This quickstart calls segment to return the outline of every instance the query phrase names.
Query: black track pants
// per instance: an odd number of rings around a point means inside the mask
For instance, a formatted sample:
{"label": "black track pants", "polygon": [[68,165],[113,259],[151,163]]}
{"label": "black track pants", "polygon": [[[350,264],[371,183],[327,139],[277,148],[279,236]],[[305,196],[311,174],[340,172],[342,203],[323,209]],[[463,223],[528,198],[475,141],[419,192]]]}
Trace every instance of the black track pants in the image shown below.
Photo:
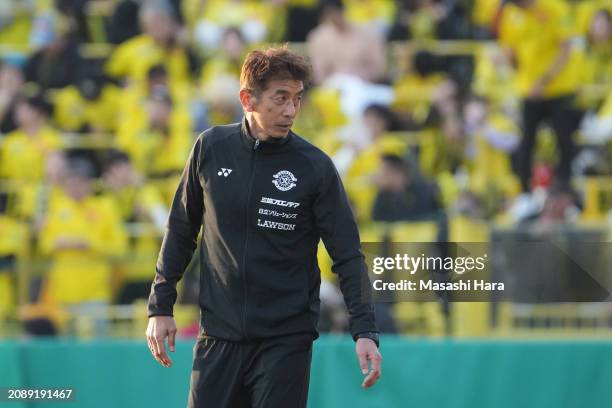
{"label": "black track pants", "polygon": [[305,408],[307,401],[313,338],[311,334],[299,334],[248,342],[232,342],[211,338],[199,340],[194,348],[194,359],[188,404],[190,408]]}
{"label": "black track pants", "polygon": [[573,96],[566,96],[558,98],[534,100],[530,99],[523,100],[522,114],[523,118],[523,137],[517,153],[517,170],[524,193],[530,191],[534,150],[536,146],[536,136],[539,127],[543,122],[547,121],[555,133],[560,159],[556,171],[556,177],[562,184],[568,184],[571,174],[571,165],[576,151],[576,147],[573,138],[573,134],[580,122],[580,112],[573,105]]}

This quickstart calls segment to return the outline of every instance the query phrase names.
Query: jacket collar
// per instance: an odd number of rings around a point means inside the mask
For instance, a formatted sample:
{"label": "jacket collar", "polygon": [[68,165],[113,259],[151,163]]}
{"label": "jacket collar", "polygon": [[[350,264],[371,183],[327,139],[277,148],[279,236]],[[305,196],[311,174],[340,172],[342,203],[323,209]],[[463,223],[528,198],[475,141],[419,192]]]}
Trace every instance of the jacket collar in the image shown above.
{"label": "jacket collar", "polygon": [[240,135],[242,144],[246,149],[261,151],[267,153],[272,153],[284,151],[287,149],[290,141],[293,136],[293,132],[289,131],[288,135],[282,139],[266,142],[260,141],[256,149],[256,139],[251,134],[248,122],[245,116],[243,118],[240,125]]}

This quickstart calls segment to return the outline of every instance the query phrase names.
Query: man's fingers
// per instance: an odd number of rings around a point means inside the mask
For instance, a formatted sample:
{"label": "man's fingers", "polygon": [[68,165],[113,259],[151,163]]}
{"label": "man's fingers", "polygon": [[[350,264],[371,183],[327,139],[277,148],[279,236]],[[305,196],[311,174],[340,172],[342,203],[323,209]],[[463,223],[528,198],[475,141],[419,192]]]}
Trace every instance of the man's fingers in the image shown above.
{"label": "man's fingers", "polygon": [[367,389],[368,388],[375,384],[378,379],[379,379],[380,375],[378,371],[372,370],[364,380],[362,384],[362,387]]}
{"label": "man's fingers", "polygon": [[159,363],[163,364],[161,360],[160,361],[159,353],[157,349],[157,342],[156,342],[154,337],[152,336],[147,336],[147,341],[149,345],[149,348],[153,356]]}
{"label": "man's fingers", "polygon": [[370,373],[367,375],[362,384],[363,387],[367,389],[368,388],[375,384],[380,377],[381,373],[382,357],[377,350],[375,352],[368,354],[368,360],[370,360],[372,369]]}
{"label": "man's fingers", "polygon": [[147,341],[149,349],[150,350],[152,355],[155,357],[157,353],[155,343],[152,337],[148,335],[147,336]]}
{"label": "man's fingers", "polygon": [[358,353],[357,355],[362,374],[364,374],[364,375],[368,373],[368,368],[367,354],[365,353]]}
{"label": "man's fingers", "polygon": [[171,365],[171,361],[168,356],[165,345],[164,340],[165,340],[165,336],[159,336],[155,338],[155,343],[157,347],[158,356],[164,366],[168,367]]}
{"label": "man's fingers", "polygon": [[171,352],[174,352],[175,350],[175,343],[176,329],[174,329],[169,331],[168,340],[168,345]]}
{"label": "man's fingers", "polygon": [[382,358],[381,354],[377,351],[375,351],[371,356],[370,354],[370,358],[372,369],[372,370],[377,372],[379,377],[381,375],[382,363]]}

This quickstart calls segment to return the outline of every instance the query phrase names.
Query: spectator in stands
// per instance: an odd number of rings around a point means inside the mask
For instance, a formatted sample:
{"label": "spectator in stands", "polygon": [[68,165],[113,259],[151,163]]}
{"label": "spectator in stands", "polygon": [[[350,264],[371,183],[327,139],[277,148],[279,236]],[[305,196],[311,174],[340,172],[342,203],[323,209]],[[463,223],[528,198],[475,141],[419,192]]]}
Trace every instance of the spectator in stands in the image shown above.
{"label": "spectator in stands", "polygon": [[66,23],[66,21],[55,18],[51,20],[52,26],[48,33],[43,36],[39,42],[40,48],[29,57],[23,69],[26,81],[36,83],[42,90],[51,89],[59,89],[75,83],[81,78],[86,69],[86,67],[79,53],[78,43],[70,27]]}
{"label": "spectator in stands", "polygon": [[158,189],[144,178],[132,165],[128,155],[120,151],[112,151],[107,158],[103,179],[108,193],[117,201],[122,221],[145,227],[139,229],[129,242],[129,252],[131,256],[123,262],[123,281],[117,297],[117,303],[124,304],[129,304],[138,299],[147,299],[150,291],[150,264],[155,261],[161,235],[165,229],[168,210]]}
{"label": "spectator in stands", "polygon": [[126,236],[116,204],[112,199],[93,195],[92,180],[95,171],[91,162],[81,158],[71,158],[68,163],[68,172],[63,184],[63,192],[51,205],[40,235],[40,251],[51,258],[52,262],[41,297],[44,303],[67,307],[74,316],[90,316],[96,323],[96,331],[98,335],[105,330],[104,312],[111,299],[111,257],[121,256],[126,248]]}
{"label": "spectator in stands", "polygon": [[145,179],[143,175],[134,168],[127,153],[113,149],[106,157],[103,178],[107,190],[117,201],[123,221],[128,222],[148,222],[153,224],[158,232],[164,232],[166,224],[167,209],[163,202],[157,189]]}
{"label": "spectator in stands", "polygon": [[515,203],[513,213],[519,219],[522,212],[529,212],[534,202],[529,194],[531,189],[533,154],[538,128],[545,120],[549,121],[555,133],[560,156],[555,177],[561,182],[568,185],[571,174],[571,166],[576,148],[573,139],[573,133],[579,122],[573,103],[574,97],[578,84],[570,62],[571,46],[571,37],[574,29],[565,3],[558,1],[534,0],[511,0],[504,8],[500,22],[499,33],[501,43],[507,47],[510,56],[516,65],[517,84],[522,100],[523,135],[517,155],[517,169],[523,193]]}
{"label": "spectator in stands", "polygon": [[342,0],[325,0],[323,4],[322,21],[320,25],[309,34],[307,43],[309,55],[312,61],[314,80],[319,85],[332,75],[340,73],[355,76],[366,82],[379,82],[385,78],[386,55],[384,39],[379,33],[374,30],[365,27],[361,27],[348,22],[344,14],[344,6]]}
{"label": "spectator in stands", "polygon": [[394,84],[394,89],[395,93],[394,97],[393,108],[401,113],[407,128],[422,128],[426,123],[437,91],[441,85],[445,81],[446,75],[443,71],[441,57],[426,50],[418,50],[411,57],[411,66],[408,72],[401,76]]}
{"label": "spectator in stands", "polygon": [[182,109],[175,109],[174,102],[167,89],[161,87],[154,90],[146,100],[146,116],[142,117],[138,116],[128,120],[118,129],[117,142],[119,147],[128,153],[136,169],[147,176],[164,177],[181,172],[193,141],[191,137],[191,120],[189,116],[189,112]]}
{"label": "spectator in stands", "polygon": [[242,116],[242,110],[240,104],[236,100],[235,95],[239,90],[239,77],[243,59],[246,51],[247,43],[241,31],[235,27],[230,27],[224,30],[221,46],[207,61],[203,67],[201,77],[201,88],[203,97],[206,103],[207,113],[207,123],[201,127],[206,128],[212,125],[238,121]]}
{"label": "spectator in stands", "polygon": [[376,141],[382,138],[384,134],[395,127],[396,117],[389,107],[377,104],[374,104],[367,107],[363,115],[362,121],[359,126],[350,128],[345,132],[339,132],[339,138],[343,145],[335,152],[332,158],[338,170],[339,174],[343,176],[354,166],[356,160],[363,151],[375,145]]}
{"label": "spectator in stands", "polygon": [[0,148],[0,178],[7,179],[18,182],[38,182],[42,179],[45,159],[50,153],[60,147],[60,139],[58,134],[49,124],[49,117],[52,112],[52,106],[41,96],[23,97],[16,103],[15,112],[15,119],[18,129],[6,135]]}
{"label": "spectator in stands", "polygon": [[238,28],[248,44],[259,43],[276,39],[280,39],[280,30],[281,26],[277,21],[282,4],[275,4],[271,1],[259,1],[237,0],[222,1],[214,0],[197,4],[199,8],[193,12],[196,19],[193,30],[195,42],[202,52],[206,54],[216,51],[222,42],[225,29],[232,27]]}
{"label": "spectator in stands", "polygon": [[504,114],[492,108],[488,100],[480,95],[471,95],[465,102],[462,113],[463,127],[462,131],[465,137],[465,146],[464,155],[470,178],[470,187],[472,191],[489,199],[515,196],[519,193],[520,188],[511,167],[511,155],[517,147],[520,139],[518,127]]}
{"label": "spectator in stands", "polygon": [[180,36],[180,27],[172,7],[166,0],[151,0],[142,5],[139,12],[139,17],[143,33],[123,43],[117,47],[107,62],[106,71],[111,76],[142,85],[146,82],[148,72],[151,67],[158,64],[166,64],[171,88],[189,82],[191,76],[198,68],[199,63],[196,57],[185,44],[185,39]]}
{"label": "spectator in stands", "polygon": [[610,10],[604,8],[598,10],[593,16],[590,23],[587,38],[587,58],[588,84],[604,85],[608,86],[612,85],[612,19]]}
{"label": "spectator in stands", "polygon": [[[139,11],[140,7],[143,2],[139,0],[122,0],[116,4],[108,23],[107,33],[109,42],[116,45],[120,44],[140,34],[141,34],[140,27],[133,23],[138,20]],[[169,0],[169,5],[172,10],[177,22],[181,25],[183,25],[184,20],[181,8],[182,0]]]}
{"label": "spectator in stands", "polygon": [[24,83],[24,79],[23,74],[19,66],[15,63],[9,60],[4,60],[0,66],[0,134],[5,134],[16,130],[17,126],[14,116],[15,106]]}
{"label": "spectator in stands", "polygon": [[338,170],[345,180],[347,193],[352,204],[355,214],[360,221],[365,221],[370,219],[373,204],[376,194],[376,187],[371,183],[371,178],[381,166],[381,156],[391,153],[402,156],[406,151],[406,142],[395,135],[387,133],[395,129],[396,118],[393,112],[386,106],[374,104],[368,107],[364,112],[360,126],[348,130],[343,136],[345,145],[335,153],[333,157],[334,163],[338,163]]}
{"label": "spectator in stands", "polygon": [[55,122],[61,130],[71,132],[108,133],[112,132],[116,129],[119,105],[117,101],[121,99],[120,89],[103,76],[99,75],[88,75],[73,86],[69,86],[55,92],[54,99],[55,104],[54,115]]}
{"label": "spectator in stands", "polygon": [[418,175],[415,170],[410,170],[404,160],[399,156],[391,154],[382,156],[382,166],[373,181],[378,190],[372,213],[372,220],[390,222],[412,220],[436,216],[441,207],[438,187],[433,183]]}
{"label": "spectator in stands", "polygon": [[463,4],[456,1],[430,0],[406,0],[401,2],[399,11],[396,15],[395,23],[391,30],[389,37],[390,40],[401,40],[410,39],[419,40],[446,39],[454,39],[467,38],[470,33],[470,28],[468,19]]}

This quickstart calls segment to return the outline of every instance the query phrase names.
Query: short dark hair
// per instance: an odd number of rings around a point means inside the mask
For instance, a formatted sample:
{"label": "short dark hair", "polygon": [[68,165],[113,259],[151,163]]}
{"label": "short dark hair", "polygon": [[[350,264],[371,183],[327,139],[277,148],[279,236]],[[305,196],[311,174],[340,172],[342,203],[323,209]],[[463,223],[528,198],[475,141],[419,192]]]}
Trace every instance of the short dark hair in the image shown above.
{"label": "short dark hair", "polygon": [[258,96],[261,92],[265,90],[269,81],[277,79],[284,80],[288,79],[293,80],[302,81],[306,87],[309,81],[311,69],[309,64],[305,58],[288,49],[287,45],[280,47],[251,51],[246,57],[241,71],[240,80],[240,88],[250,91],[254,96]]}
{"label": "short dark hair", "polygon": [[105,159],[105,169],[107,170],[111,167],[118,164],[131,163],[131,159],[127,153],[121,150],[112,149],[107,152]]}
{"label": "short dark hair", "polygon": [[69,173],[75,176],[88,180],[90,180],[96,177],[96,169],[94,163],[89,159],[83,156],[76,156],[74,157],[69,157],[67,162],[67,166]]}
{"label": "short dark hair", "polygon": [[148,70],[147,75],[147,79],[150,81],[157,78],[162,77],[167,77],[168,75],[167,69],[166,69],[165,65],[161,64],[158,64],[154,65]]}
{"label": "short dark hair", "polygon": [[46,117],[50,117],[53,113],[53,106],[42,93],[34,95],[30,96],[22,96],[18,98],[18,103],[23,103],[29,106],[40,114],[44,115]]}
{"label": "short dark hair", "polygon": [[395,171],[401,172],[407,175],[408,171],[408,167],[406,161],[401,156],[394,154],[389,153],[381,155],[381,161],[386,164]]}
{"label": "short dark hair", "polygon": [[324,0],[319,4],[321,4],[321,8],[324,10],[330,10],[330,9],[334,10],[338,10],[342,11],[345,10],[345,5],[343,1],[344,0]]}
{"label": "short dark hair", "polygon": [[395,130],[397,120],[395,115],[393,111],[387,106],[380,104],[371,104],[364,110],[364,114],[373,114],[377,116],[382,119],[385,123],[385,130],[390,131]]}

